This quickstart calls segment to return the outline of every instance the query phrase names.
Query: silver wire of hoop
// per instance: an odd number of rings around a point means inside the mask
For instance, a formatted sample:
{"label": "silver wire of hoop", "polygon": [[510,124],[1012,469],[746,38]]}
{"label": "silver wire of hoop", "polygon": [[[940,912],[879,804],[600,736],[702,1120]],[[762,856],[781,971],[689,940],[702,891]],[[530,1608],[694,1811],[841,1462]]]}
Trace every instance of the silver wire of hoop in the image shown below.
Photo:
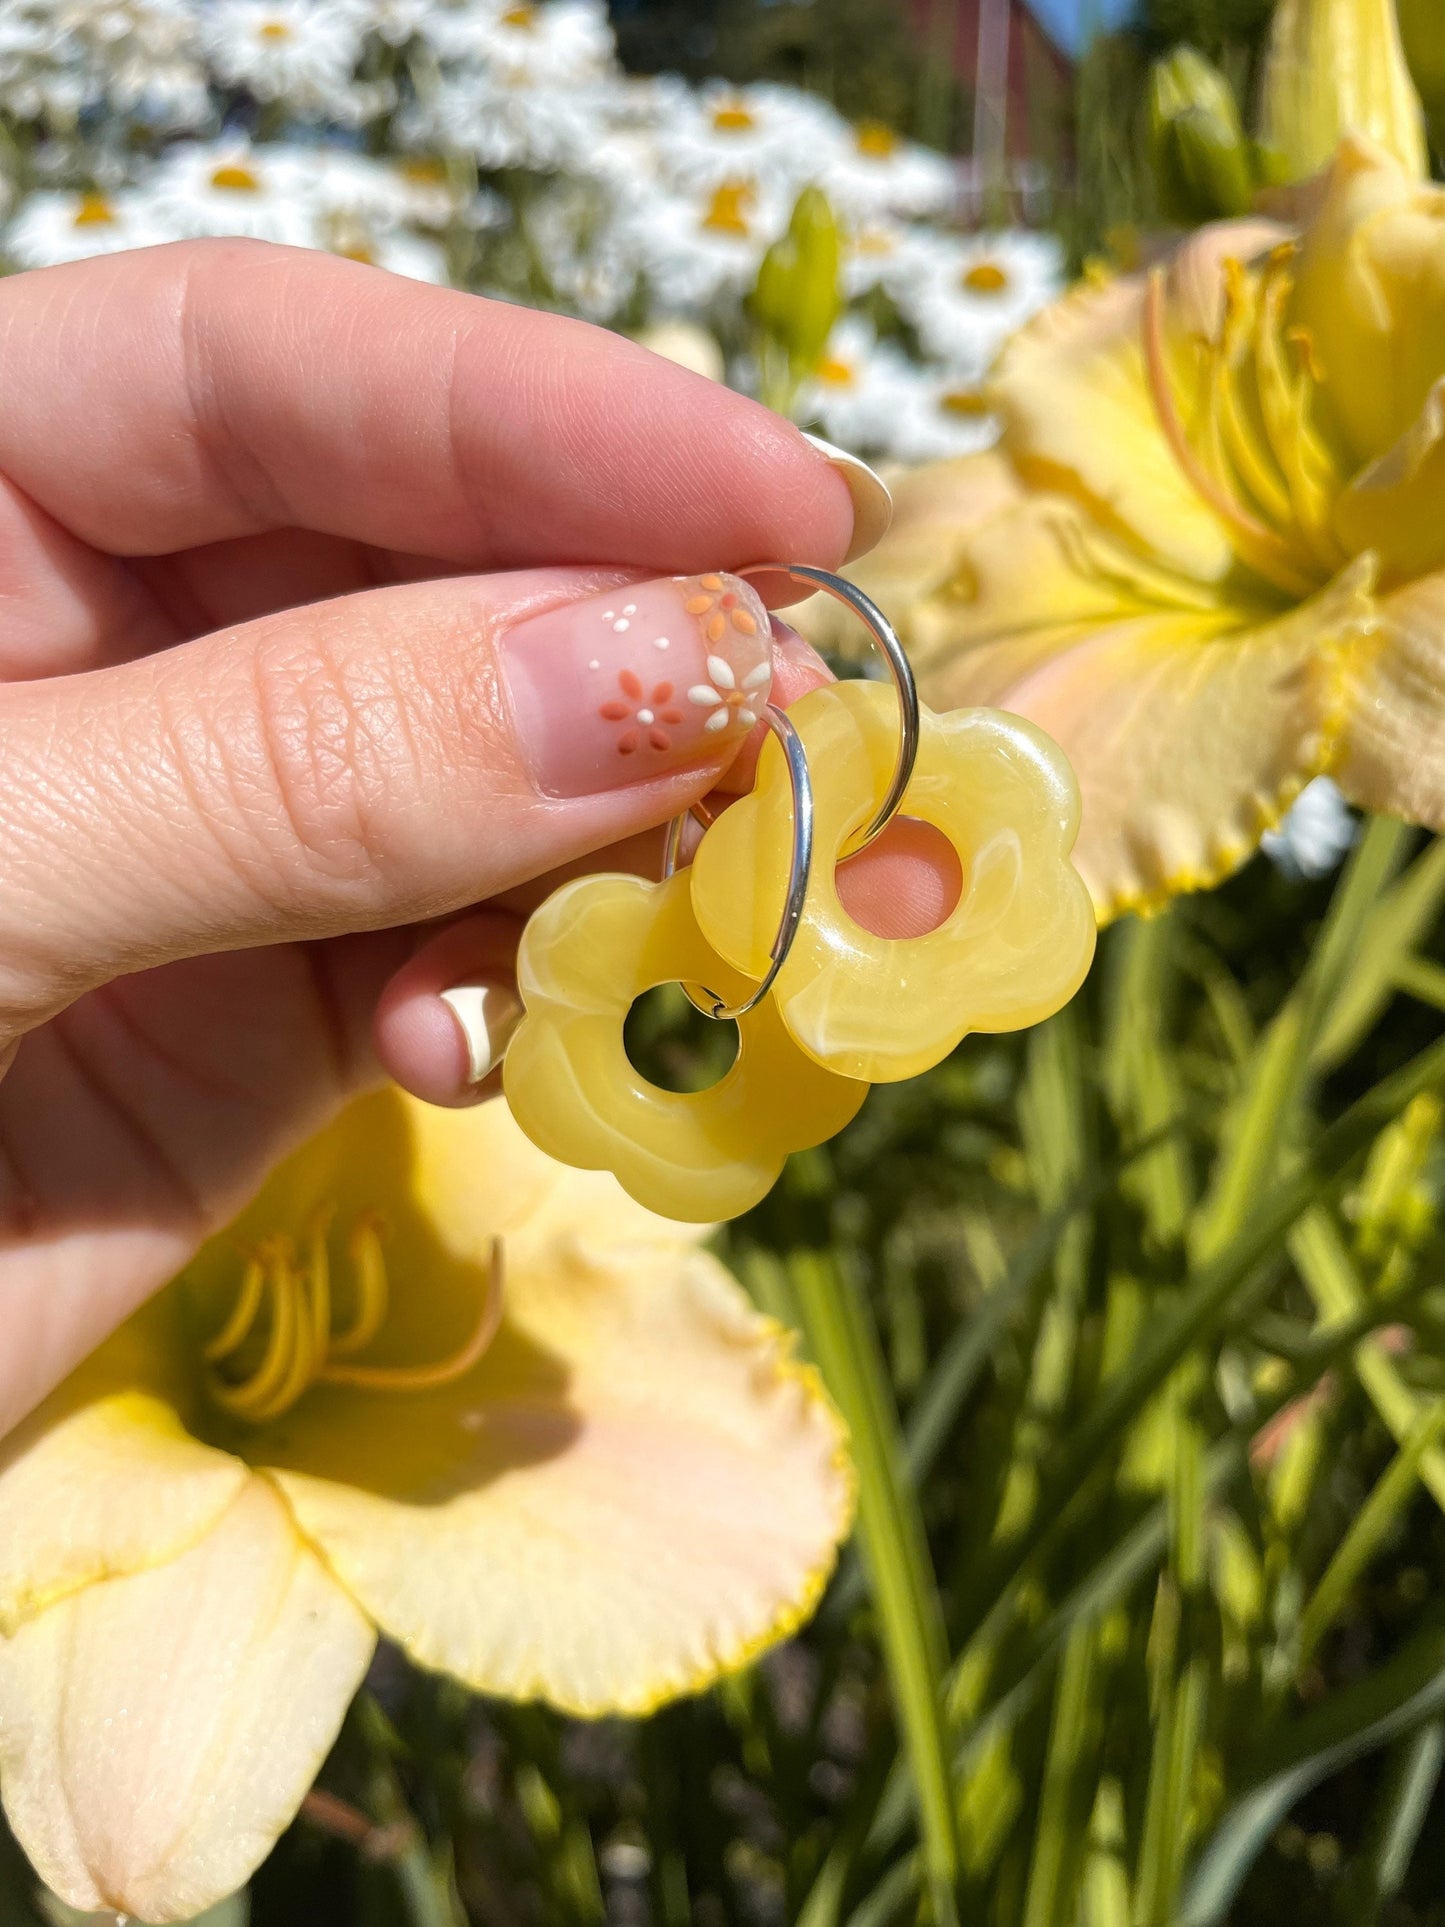
{"label": "silver wire of hoop", "polygon": [[[792,842],[788,886],[783,912],[770,952],[768,971],[748,999],[730,1007],[712,990],[700,985],[704,1003],[687,983],[681,986],[694,1007],[711,1018],[728,1021],[748,1014],[764,1000],[791,950],[805,903],[812,862],[814,806],[811,778],[801,738],[783,710],[769,703],[762,718],[780,742],[786,759],[792,791]],[[680,855],[682,832],[688,817],[685,812],[670,821],[665,845],[662,872],[664,881],[675,875]]]}
{"label": "silver wire of hoop", "polygon": [[898,812],[911,779],[918,751],[920,731],[919,699],[912,669],[896,630],[878,605],[854,584],[839,575],[808,565],[758,564],[736,572],[743,577],[780,573],[825,593],[849,608],[863,623],[891,672],[899,702],[899,747],[892,780],[879,809],[863,835],[848,851],[851,856],[872,843]]}
{"label": "silver wire of hoop", "polygon": [[[735,572],[743,577],[778,573],[828,594],[851,609],[864,624],[891,671],[899,700],[899,750],[890,786],[871,823],[847,854],[855,854],[873,842],[898,812],[912,776],[919,746],[920,724],[919,700],[912,670],[895,629],[871,598],[843,577],[808,565],[759,564]],[[767,995],[791,951],[804,908],[811,871],[814,815],[812,783],[802,742],[784,711],[769,703],[762,717],[780,743],[787,761],[793,800],[793,836],[787,892],[766,975],[747,1000],[731,1008],[706,986],[698,986],[705,1002],[685,983],[684,994],[700,1013],[719,1020],[735,1019],[755,1009]],[[668,826],[661,873],[665,882],[676,873],[681,855],[682,836],[689,814],[698,815],[706,829],[708,822],[697,809],[676,816]]]}

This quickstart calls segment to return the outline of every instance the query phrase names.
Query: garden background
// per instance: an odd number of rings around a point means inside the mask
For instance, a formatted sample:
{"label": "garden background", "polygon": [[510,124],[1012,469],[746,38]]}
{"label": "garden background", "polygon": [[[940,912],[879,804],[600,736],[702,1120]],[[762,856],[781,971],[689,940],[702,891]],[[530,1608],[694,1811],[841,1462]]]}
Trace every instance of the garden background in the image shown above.
{"label": "garden background", "polygon": [[[877,1927],[918,1920],[996,1927],[1248,1927],[1278,1918],[1414,1927],[1445,1920],[1445,1292],[1441,1278],[1445,849],[1394,818],[1360,819],[1322,779],[1227,883],[1109,927],[1085,990],[1063,1013],[1023,1036],[973,1037],[929,1076],[878,1091],[835,1143],[794,1159],[773,1198],[717,1235],[716,1248],[761,1307],[798,1330],[852,1426],[860,1523],[812,1622],[746,1672],[642,1720],[583,1721],[473,1697],[384,1648],[312,1795],[246,1890],[205,1915],[210,1927],[591,1927]],[[999,433],[985,379],[1001,343],[1078,275],[1132,270],[1198,221],[1240,213],[1283,172],[1255,135],[1270,0],[1146,0],[1130,19],[945,0],[713,0],[553,0],[504,12],[482,0],[9,0],[0,19],[0,254],[11,271],[186,235],[240,234],[317,248],[622,328],[880,463],[918,464],[986,450]],[[680,1089],[705,1081],[713,1040],[677,999],[651,998],[632,1027],[635,1054]],[[0,1920],[8,1927],[73,1921],[0,1830]],[[1427,106],[1440,69],[1425,5],[1403,19]]]}

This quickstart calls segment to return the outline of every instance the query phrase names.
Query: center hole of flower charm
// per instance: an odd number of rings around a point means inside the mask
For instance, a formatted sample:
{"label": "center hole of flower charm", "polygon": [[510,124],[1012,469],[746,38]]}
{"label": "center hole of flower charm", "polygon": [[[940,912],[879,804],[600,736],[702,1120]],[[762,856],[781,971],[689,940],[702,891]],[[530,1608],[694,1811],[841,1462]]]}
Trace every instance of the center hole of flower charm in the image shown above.
{"label": "center hole of flower charm", "polygon": [[897,817],[867,849],[839,864],[836,874],[837,890],[844,910],[861,928],[887,940],[922,936],[940,927],[956,908],[963,890],[963,866],[956,848],[938,828],[915,818]]}
{"label": "center hole of flower charm", "polygon": [[709,1018],[693,1006],[679,984],[670,983],[645,991],[634,1001],[624,1022],[623,1041],[628,1060],[639,1074],[656,1087],[673,1094],[696,1094],[716,1086],[731,1068],[738,1054],[738,1031],[735,1022]]}

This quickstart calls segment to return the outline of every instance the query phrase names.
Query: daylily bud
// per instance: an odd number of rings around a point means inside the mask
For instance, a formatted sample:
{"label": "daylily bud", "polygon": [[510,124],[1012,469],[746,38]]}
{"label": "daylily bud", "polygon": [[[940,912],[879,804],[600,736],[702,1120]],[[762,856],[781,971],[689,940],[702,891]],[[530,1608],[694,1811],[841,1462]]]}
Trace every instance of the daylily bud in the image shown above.
{"label": "daylily bud", "polygon": [[760,266],[755,288],[749,299],[750,312],[767,334],[786,350],[795,379],[805,375],[817,365],[842,305],[839,288],[841,246],[836,219],[826,196],[816,187],[807,187],[798,198],[786,234],[768,250]]}
{"label": "daylily bud", "polygon": [[1242,127],[1235,97],[1225,76],[1197,51],[1185,45],[1155,64],[1151,72],[1147,123],[1151,155],[1162,211],[1169,219],[1188,225],[1242,213],[1248,207],[1253,187],[1252,149]]}
{"label": "daylily bud", "polygon": [[1396,158],[1418,180],[1428,175],[1423,112],[1403,51],[1394,0],[1280,0],[1274,15],[1260,99],[1261,139],[1286,160],[1290,180],[1304,179],[1327,166],[1342,136],[1350,132],[1366,135]]}

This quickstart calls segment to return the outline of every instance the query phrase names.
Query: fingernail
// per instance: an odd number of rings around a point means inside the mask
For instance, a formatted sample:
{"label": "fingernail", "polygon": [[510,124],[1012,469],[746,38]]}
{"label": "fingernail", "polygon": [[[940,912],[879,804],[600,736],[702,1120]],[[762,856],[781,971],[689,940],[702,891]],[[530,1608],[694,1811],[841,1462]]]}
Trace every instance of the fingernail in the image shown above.
{"label": "fingernail", "polygon": [[893,518],[893,500],[888,487],[873,469],[856,456],[812,434],[805,434],[805,439],[835,467],[848,487],[854,508],[854,529],[851,543],[844,560],[849,563],[874,548],[887,532]]}
{"label": "fingernail", "polygon": [[501,1063],[509,1043],[524,1013],[522,1001],[513,987],[500,982],[481,980],[457,985],[438,994],[450,1009],[462,1034],[468,1058],[468,1084],[477,1086]]}
{"label": "fingernail", "polygon": [[640,782],[689,763],[705,760],[741,740],[760,718],[772,683],[771,633],[766,608],[749,584],[733,575],[709,574],[651,580],[574,602],[521,622],[501,642],[501,659],[520,746],[539,790],[558,796],[585,795]]}

